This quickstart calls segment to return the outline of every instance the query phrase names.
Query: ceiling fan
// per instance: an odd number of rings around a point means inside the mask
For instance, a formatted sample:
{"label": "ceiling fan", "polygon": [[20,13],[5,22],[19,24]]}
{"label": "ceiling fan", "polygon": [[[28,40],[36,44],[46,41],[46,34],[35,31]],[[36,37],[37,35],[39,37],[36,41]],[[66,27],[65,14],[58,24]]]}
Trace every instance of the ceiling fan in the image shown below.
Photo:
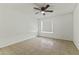
{"label": "ceiling fan", "polygon": [[[46,12],[53,12],[53,10],[47,10],[49,6],[50,8],[50,5],[48,4],[44,7],[45,6],[41,7],[37,8],[38,7],[34,7],[35,10],[39,10],[44,16]],[[40,13],[38,12],[34,13],[36,14]]]}

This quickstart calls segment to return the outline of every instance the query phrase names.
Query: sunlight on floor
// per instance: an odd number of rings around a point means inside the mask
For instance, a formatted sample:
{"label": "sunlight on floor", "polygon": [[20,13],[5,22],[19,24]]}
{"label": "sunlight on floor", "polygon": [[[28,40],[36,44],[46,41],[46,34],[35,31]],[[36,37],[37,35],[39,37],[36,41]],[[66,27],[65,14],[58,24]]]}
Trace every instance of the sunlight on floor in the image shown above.
{"label": "sunlight on floor", "polygon": [[52,47],[54,43],[52,41],[46,40],[41,40],[41,43],[42,47],[47,48],[52,48]]}
{"label": "sunlight on floor", "polygon": [[76,55],[79,54],[79,52],[75,46],[72,41],[60,40],[56,39],[52,39],[41,37],[37,37],[35,38],[29,39],[19,43],[11,45],[7,47],[1,48],[0,50],[0,54],[4,55],[5,54],[6,55],[8,54],[11,55],[9,54],[13,55],[11,54],[18,55],[67,55],[71,54],[69,55],[76,54]]}

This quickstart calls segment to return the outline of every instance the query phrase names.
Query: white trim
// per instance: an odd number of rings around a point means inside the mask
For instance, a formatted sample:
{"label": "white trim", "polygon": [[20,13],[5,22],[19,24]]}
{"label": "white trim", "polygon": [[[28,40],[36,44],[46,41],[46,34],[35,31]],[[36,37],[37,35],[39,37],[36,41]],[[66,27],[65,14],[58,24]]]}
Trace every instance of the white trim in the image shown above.
{"label": "white trim", "polygon": [[40,23],[41,27],[41,33],[53,33],[54,32],[53,29],[53,24],[51,22],[52,26],[52,31],[51,32],[43,31],[43,21],[41,19],[41,25]]}
{"label": "white trim", "polygon": [[79,47],[75,41],[73,41],[74,44],[79,51]]}
{"label": "white trim", "polygon": [[6,47],[12,45],[23,41],[26,40],[36,37],[38,35],[32,35],[34,36],[29,36],[28,38],[27,35],[25,39],[15,40],[8,43],[3,44],[5,45],[0,45],[0,48]]}
{"label": "white trim", "polygon": [[40,31],[43,33],[52,33],[54,32],[50,32]]}

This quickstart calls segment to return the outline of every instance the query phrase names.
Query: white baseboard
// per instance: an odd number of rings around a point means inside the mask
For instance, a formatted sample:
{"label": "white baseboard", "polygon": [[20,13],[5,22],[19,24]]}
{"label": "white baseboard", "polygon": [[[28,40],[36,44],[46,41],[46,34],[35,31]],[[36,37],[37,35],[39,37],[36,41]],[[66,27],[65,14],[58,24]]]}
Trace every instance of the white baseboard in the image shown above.
{"label": "white baseboard", "polygon": [[63,35],[58,34],[54,34],[50,33],[52,34],[48,33],[43,33],[41,34],[40,32],[39,36],[41,36],[51,38],[59,39],[64,40],[73,41],[73,38],[63,36]]}
{"label": "white baseboard", "polygon": [[79,51],[79,47],[78,44],[74,41],[73,42],[74,44]]}
{"label": "white baseboard", "polygon": [[61,40],[73,41],[73,39],[68,38],[70,39],[66,38],[54,36],[50,36],[40,35],[39,36],[43,37],[52,38],[53,40],[53,38]]}
{"label": "white baseboard", "polygon": [[[0,48],[6,47],[11,45],[14,44],[21,42],[25,40],[26,40],[36,37],[36,35],[31,35],[33,36],[30,36],[26,37],[28,36],[21,38],[23,37],[19,38],[18,36],[19,39],[17,40],[13,40],[8,42],[4,42],[6,43],[0,45]],[[13,39],[12,37],[11,39]],[[17,38],[16,37],[16,39],[17,39]]]}

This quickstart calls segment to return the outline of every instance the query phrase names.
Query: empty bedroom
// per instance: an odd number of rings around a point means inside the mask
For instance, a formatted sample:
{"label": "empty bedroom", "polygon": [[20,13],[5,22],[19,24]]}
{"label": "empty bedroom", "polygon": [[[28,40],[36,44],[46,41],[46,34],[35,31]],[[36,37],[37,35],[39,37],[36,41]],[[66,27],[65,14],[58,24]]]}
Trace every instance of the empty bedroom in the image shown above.
{"label": "empty bedroom", "polygon": [[0,55],[79,55],[79,35],[78,37],[79,33],[79,4],[77,3],[0,3]]}

